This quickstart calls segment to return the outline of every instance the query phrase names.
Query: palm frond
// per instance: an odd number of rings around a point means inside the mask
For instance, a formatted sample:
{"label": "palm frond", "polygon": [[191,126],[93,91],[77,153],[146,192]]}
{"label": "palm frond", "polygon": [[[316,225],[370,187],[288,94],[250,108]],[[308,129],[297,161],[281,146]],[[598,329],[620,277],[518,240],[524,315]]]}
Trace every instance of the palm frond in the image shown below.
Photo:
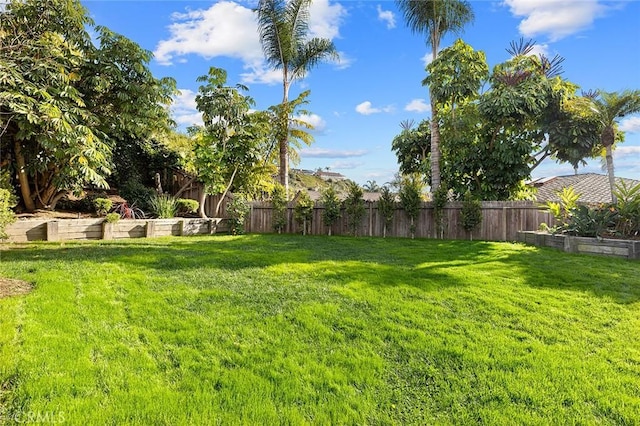
{"label": "palm frond", "polygon": [[286,25],[284,18],[286,3],[284,0],[260,0],[258,6],[255,10],[258,17],[258,31],[261,44],[267,63],[274,68],[281,69],[287,65],[289,55],[288,49]]}
{"label": "palm frond", "polygon": [[337,60],[338,54],[332,41],[321,38],[314,38],[301,45],[293,62],[291,67],[292,73],[292,79],[302,79],[310,69],[314,67],[320,62],[329,59]]}
{"label": "palm frond", "polygon": [[[396,0],[396,4],[402,13],[409,28],[416,33],[423,33],[428,34],[427,44],[437,44],[441,36],[448,32],[458,33],[463,29],[465,25],[474,20],[474,14],[469,2],[462,0]],[[436,36],[438,40],[432,40]]]}

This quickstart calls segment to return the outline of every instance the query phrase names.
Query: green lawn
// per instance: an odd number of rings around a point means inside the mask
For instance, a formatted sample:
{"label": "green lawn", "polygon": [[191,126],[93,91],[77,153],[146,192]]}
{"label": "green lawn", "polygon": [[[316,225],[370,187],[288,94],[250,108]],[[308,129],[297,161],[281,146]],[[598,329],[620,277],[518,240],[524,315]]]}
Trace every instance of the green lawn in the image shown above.
{"label": "green lawn", "polygon": [[36,244],[1,252],[0,276],[23,279],[36,284],[32,294],[0,300],[0,422],[23,421],[27,415],[57,415],[69,424],[479,424],[636,424],[640,418],[640,262],[576,255],[513,244],[481,242],[270,235],[222,236],[83,243]]}

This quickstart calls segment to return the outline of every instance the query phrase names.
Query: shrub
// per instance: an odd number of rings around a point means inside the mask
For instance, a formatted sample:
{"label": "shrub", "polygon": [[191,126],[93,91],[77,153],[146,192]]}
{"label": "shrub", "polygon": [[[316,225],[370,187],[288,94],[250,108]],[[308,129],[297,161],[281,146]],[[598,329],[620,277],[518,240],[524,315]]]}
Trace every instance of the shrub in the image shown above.
{"label": "shrub", "polygon": [[169,195],[163,194],[165,195],[155,195],[149,199],[149,203],[150,211],[158,218],[172,218],[176,215],[178,208],[177,203],[175,198]]}
{"label": "shrub", "polygon": [[278,183],[274,187],[271,194],[272,210],[272,220],[273,228],[280,234],[286,225],[287,221],[286,212],[287,214],[287,199],[286,192],[284,186]]}
{"label": "shrub", "polygon": [[384,186],[381,191],[381,196],[378,203],[378,210],[382,218],[383,226],[383,238],[386,237],[386,233],[389,226],[391,225],[396,207],[395,196],[387,186]]}
{"label": "shrub", "polygon": [[586,237],[599,237],[615,228],[617,212],[614,207],[604,206],[594,208],[590,208],[583,205],[579,205],[569,211],[569,216],[566,223],[562,226],[561,230],[567,234]]}
{"label": "shrub", "polygon": [[10,224],[15,222],[16,218],[15,214],[12,209],[13,206],[15,206],[15,198],[12,194],[8,189],[0,188],[0,239],[3,240],[7,238],[6,227]]}
{"label": "shrub", "polygon": [[313,215],[314,203],[309,196],[307,192],[301,192],[294,208],[294,215],[295,219],[298,223],[302,225],[302,231],[303,235],[306,235],[308,226],[311,222]]}
{"label": "shrub", "polygon": [[629,187],[622,180],[616,187],[615,193],[617,200],[616,209],[618,214],[616,226],[616,231],[624,237],[630,237],[640,235],[640,184]]}
{"label": "shrub", "polygon": [[581,195],[576,193],[573,187],[567,187],[557,193],[560,199],[560,202],[547,202],[545,206],[548,212],[552,214],[556,220],[557,224],[556,227],[550,228],[553,232],[558,230],[562,230],[568,223],[570,212],[577,207],[577,203]]}
{"label": "shrub", "polygon": [[482,221],[482,206],[481,202],[473,197],[471,193],[468,190],[465,194],[463,199],[461,212],[462,226],[466,231],[470,233],[470,238],[472,241],[473,232]]}
{"label": "shrub", "polygon": [[104,216],[111,210],[113,206],[113,202],[110,199],[106,198],[95,198],[93,201],[93,205],[96,212],[99,216]]}
{"label": "shrub", "polygon": [[436,238],[443,238],[444,234],[445,225],[444,220],[444,208],[448,200],[448,189],[444,185],[440,185],[437,190],[433,192],[433,197],[432,199],[434,211],[434,219],[436,227]]}
{"label": "shrub", "polygon": [[344,202],[345,206],[345,211],[347,215],[349,228],[352,235],[357,236],[357,231],[361,224],[363,218],[366,212],[366,210],[363,199],[363,191],[361,187],[353,182],[349,182],[347,188],[347,196]]}
{"label": "shrub", "polygon": [[405,177],[402,182],[399,195],[400,197],[400,202],[410,220],[410,233],[412,238],[415,238],[416,223],[422,200],[421,191],[422,187],[416,175],[411,177]]}
{"label": "shrub", "polygon": [[331,228],[336,221],[340,218],[341,214],[341,203],[336,192],[335,187],[331,186],[323,191],[321,198],[324,208],[322,215],[323,221],[326,227],[328,227],[328,235],[331,235]]}
{"label": "shrub", "polygon": [[227,213],[229,214],[230,228],[232,235],[239,235],[245,233],[244,223],[247,215],[250,211],[250,205],[245,195],[243,194],[234,194],[233,198],[227,205]]}
{"label": "shrub", "polygon": [[114,209],[115,213],[119,214],[122,219],[136,219],[145,218],[144,212],[133,204],[129,205],[127,202],[123,202],[116,205]]}
{"label": "shrub", "polygon": [[157,193],[151,188],[147,187],[138,181],[136,180],[129,180],[120,187],[119,190],[120,195],[126,200],[129,205],[136,205],[140,209],[147,211],[151,210],[150,207],[150,201]]}
{"label": "shrub", "polygon": [[112,213],[108,213],[105,217],[105,222],[108,223],[115,223],[119,221],[120,219],[120,214],[113,212]]}
{"label": "shrub", "polygon": [[199,207],[199,203],[197,200],[180,198],[176,200],[177,207],[177,211],[178,215],[193,214],[197,213]]}

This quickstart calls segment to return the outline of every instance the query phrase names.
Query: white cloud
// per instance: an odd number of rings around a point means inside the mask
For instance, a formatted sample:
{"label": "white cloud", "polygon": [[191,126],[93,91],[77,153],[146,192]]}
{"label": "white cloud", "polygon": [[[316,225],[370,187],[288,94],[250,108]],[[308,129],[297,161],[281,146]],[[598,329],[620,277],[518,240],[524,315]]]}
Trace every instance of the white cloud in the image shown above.
{"label": "white cloud", "polygon": [[196,93],[188,89],[179,89],[180,94],[174,97],[174,102],[171,107],[173,117],[177,124],[181,126],[202,125],[202,115],[197,109],[196,100],[195,102]]}
{"label": "white cloud", "polygon": [[309,124],[313,127],[312,131],[317,133],[322,132],[326,129],[326,122],[321,116],[311,113],[313,114],[302,114],[296,117],[299,120],[305,122]]}
{"label": "white cloud", "polygon": [[336,69],[341,70],[349,68],[355,61],[355,60],[344,52],[338,52],[339,57],[337,60],[333,61],[333,63]]}
{"label": "white cloud", "polygon": [[380,5],[377,5],[378,19],[381,21],[385,22],[388,29],[392,29],[395,28],[396,24],[395,20],[395,16],[392,11],[386,11],[382,9]]}
{"label": "white cloud", "polygon": [[355,169],[365,164],[364,162],[357,162],[339,161],[335,161],[337,162],[333,162],[330,166],[330,169],[336,170],[334,169],[342,170]]}
{"label": "white cloud", "polygon": [[329,4],[329,0],[314,0],[311,4],[309,11],[310,16],[309,23],[309,35],[312,37],[318,37],[332,39],[339,37],[339,27],[347,13],[346,9],[340,3]]}
{"label": "white cloud", "polygon": [[420,99],[414,99],[409,102],[405,107],[404,109],[405,111],[422,113],[425,112],[429,112],[431,109],[430,105],[424,99],[418,98]]}
{"label": "white cloud", "polygon": [[620,146],[615,148],[614,153],[616,157],[616,158],[625,156],[629,156],[640,155],[640,146]]}
{"label": "white cloud", "polygon": [[433,60],[433,54],[431,53],[426,53],[421,59],[422,62],[424,63],[425,67],[430,64]]}
{"label": "white cloud", "polygon": [[530,53],[532,55],[543,55],[547,57],[549,56],[549,48],[548,44],[535,44],[532,49]]}
{"label": "white cloud", "polygon": [[227,56],[241,59],[246,63],[259,63],[263,57],[257,31],[257,26],[254,12],[250,9],[230,1],[223,1],[212,5],[208,10],[199,9],[180,14],[175,12],[172,17],[173,23],[169,26],[170,38],[159,42],[154,52],[155,58],[160,64],[167,65],[172,64],[174,58],[190,54],[197,54],[207,58],[219,56]]}
{"label": "white cloud", "polygon": [[282,83],[282,77],[283,79],[282,71],[278,69],[267,68],[266,64],[262,63],[256,66],[248,67],[250,71],[240,74],[241,79],[242,83],[250,84],[255,83],[272,85]]}
{"label": "white cloud", "polygon": [[369,152],[365,150],[355,150],[351,151],[347,150],[334,150],[318,148],[307,148],[300,150],[301,157],[312,158],[341,158],[358,157],[366,155]]}
{"label": "white cloud", "polygon": [[520,33],[527,38],[539,35],[547,35],[551,41],[556,41],[580,31],[590,26],[596,18],[603,14],[604,8],[597,0],[583,0],[579,1],[563,0],[504,0],[504,4],[509,7],[514,16],[523,18],[519,26]]}
{"label": "white cloud", "polygon": [[635,117],[630,117],[623,120],[620,123],[619,129],[622,131],[632,133],[640,133],[640,116],[633,116]]}
{"label": "white cloud", "polygon": [[363,115],[369,115],[384,112],[388,113],[394,111],[393,105],[386,106],[381,108],[373,107],[371,101],[364,101],[356,106],[355,111]]}

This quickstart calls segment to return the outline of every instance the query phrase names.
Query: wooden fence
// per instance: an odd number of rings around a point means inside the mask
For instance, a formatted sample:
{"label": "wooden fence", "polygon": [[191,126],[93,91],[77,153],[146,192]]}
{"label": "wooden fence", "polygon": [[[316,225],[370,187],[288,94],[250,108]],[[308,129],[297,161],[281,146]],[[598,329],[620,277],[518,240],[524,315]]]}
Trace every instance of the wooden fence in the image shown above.
{"label": "wooden fence", "polygon": [[[473,234],[473,239],[500,241],[516,241],[517,231],[531,231],[538,230],[541,222],[553,226],[555,222],[553,216],[542,210],[535,202],[482,202],[483,221]],[[245,225],[247,233],[274,233],[271,202],[254,202]],[[460,226],[462,202],[447,203],[443,213],[443,239],[469,239],[470,235]],[[359,236],[383,236],[383,223],[377,207],[377,202],[366,203],[366,212],[357,230]],[[432,203],[424,202],[421,207],[415,226],[415,238],[436,238],[437,232]],[[403,209],[397,208],[394,213],[393,219],[386,236],[410,237],[410,222]],[[310,228],[310,234],[328,234],[328,228],[323,224],[322,216],[324,207],[316,202]],[[287,233],[302,233],[302,225],[294,221],[294,209],[291,204],[287,210],[287,223],[283,231]],[[343,208],[341,217],[332,227],[332,235],[350,235],[347,216]]]}

